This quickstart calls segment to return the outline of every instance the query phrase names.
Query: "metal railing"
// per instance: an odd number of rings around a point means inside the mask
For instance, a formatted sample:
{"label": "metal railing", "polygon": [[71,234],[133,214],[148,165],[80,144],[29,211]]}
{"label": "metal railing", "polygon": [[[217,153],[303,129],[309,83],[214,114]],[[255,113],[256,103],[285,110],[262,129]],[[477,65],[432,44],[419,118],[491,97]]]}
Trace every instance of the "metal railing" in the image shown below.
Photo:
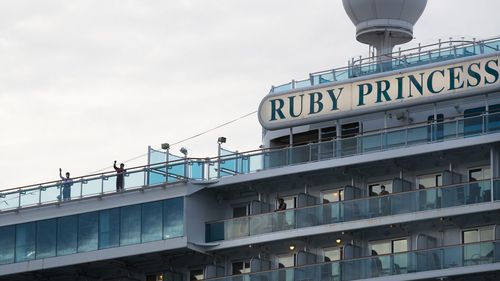
{"label": "metal railing", "polygon": [[274,232],[336,223],[349,222],[366,219],[412,213],[489,202],[500,199],[500,179],[486,179],[481,181],[456,184],[445,186],[395,193],[383,196],[374,196],[350,200],[335,202],[285,210],[229,219],[206,223],[206,241],[210,242],[228,240]]}
{"label": "metal railing", "polygon": [[422,65],[476,55],[484,54],[488,54],[500,51],[500,37],[496,37],[490,39],[477,41],[453,40],[437,43],[399,51],[380,57],[373,57],[354,59],[348,62],[348,66],[322,71],[311,73],[308,79],[300,80],[296,80],[277,86],[272,86],[270,93],[275,93],[308,87],[325,83],[344,81],[356,77],[364,76],[372,74]]}
{"label": "metal railing", "polygon": [[500,241],[489,241],[456,245],[429,249],[403,252],[359,258],[312,264],[236,275],[206,279],[212,281],[269,280],[284,280],[288,281],[301,280],[329,280],[344,281],[391,276],[428,271],[480,265],[491,264],[500,262]]}
{"label": "metal railing", "polygon": [[[383,129],[364,133],[352,138],[336,139],[329,141],[289,147],[269,148],[225,155],[220,157],[206,158],[183,158],[172,161],[130,168],[126,171],[124,179],[124,191],[141,189],[149,186],[164,185],[169,185],[190,180],[211,180],[234,175],[252,173],[275,168],[364,154],[418,145],[471,137],[500,132],[500,112],[494,113],[486,112],[480,115],[469,117],[460,117],[440,122],[426,122],[403,127]],[[73,178],[70,185],[61,181],[54,181],[4,190],[0,191],[0,211],[12,210],[103,195],[117,192],[115,181],[117,176],[115,171]],[[69,195],[62,192],[66,189],[70,189]]]}

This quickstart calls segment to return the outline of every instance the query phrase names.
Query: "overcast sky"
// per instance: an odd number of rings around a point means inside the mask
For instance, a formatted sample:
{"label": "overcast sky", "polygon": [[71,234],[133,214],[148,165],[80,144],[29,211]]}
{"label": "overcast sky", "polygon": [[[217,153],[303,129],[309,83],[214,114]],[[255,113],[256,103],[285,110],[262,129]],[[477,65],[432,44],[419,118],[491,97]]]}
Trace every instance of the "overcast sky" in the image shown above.
{"label": "overcast sky", "polygon": [[[60,0],[1,0],[0,9],[0,189],[8,188],[57,179],[59,166],[74,176],[83,175],[110,166],[115,159],[120,162],[145,153],[149,144],[157,148],[163,141],[172,143],[256,110],[260,101],[268,92],[271,86],[307,77],[308,73],[346,65],[350,57],[367,54],[368,48],[355,40],[355,29],[345,13],[340,0],[312,0],[302,1],[280,0],[163,0],[159,1],[145,0]],[[415,28],[413,46],[420,42],[429,43],[450,37],[487,38],[500,35],[499,0],[429,0],[426,10]],[[240,121],[183,144],[189,151],[189,155],[198,157],[215,156],[217,152],[217,136],[227,136],[227,148],[241,151],[255,149],[260,145],[261,129],[255,114]],[[127,165],[147,163],[145,157]],[[178,152],[180,145],[172,149]]]}

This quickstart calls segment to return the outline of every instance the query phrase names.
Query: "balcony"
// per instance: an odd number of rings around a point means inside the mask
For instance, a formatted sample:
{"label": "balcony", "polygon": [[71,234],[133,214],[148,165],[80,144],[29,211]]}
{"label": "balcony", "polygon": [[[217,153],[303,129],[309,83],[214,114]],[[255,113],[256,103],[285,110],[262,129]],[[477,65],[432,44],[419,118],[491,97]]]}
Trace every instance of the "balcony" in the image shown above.
{"label": "balcony", "polygon": [[396,52],[390,54],[391,60],[380,58],[371,57],[367,58],[360,58],[357,60],[352,60],[347,67],[343,67],[319,72],[311,73],[309,79],[301,80],[292,80],[291,82],[272,87],[270,93],[278,93],[315,86],[320,84],[344,81],[357,77],[369,75],[394,70],[399,70],[411,67],[452,60],[454,59],[484,54],[489,54],[500,51],[500,38],[494,38],[489,40],[479,41],[455,41],[441,42],[433,44]]}
{"label": "balcony", "polygon": [[[364,133],[353,138],[335,139],[330,141],[290,147],[257,150],[239,153],[229,153],[220,157],[206,158],[180,158],[165,162],[161,160],[149,165],[129,168],[125,174],[124,192],[143,190],[147,187],[158,186],[168,186],[192,180],[199,181],[210,181],[225,177],[259,172],[266,170],[300,164],[340,158],[433,143],[440,143],[452,140],[469,138],[496,133],[500,132],[500,112],[486,112],[480,115],[468,117],[459,117],[441,122],[426,122],[402,127],[383,129]],[[0,211],[17,210],[22,208],[35,207],[48,204],[57,204],[69,201],[117,193],[115,185],[116,177],[116,172],[103,173],[73,178],[70,186],[60,181],[55,181],[4,190],[0,192]],[[163,152],[152,150],[150,156],[156,155],[156,159]],[[69,193],[62,194],[65,187],[70,189]]]}
{"label": "balcony", "polygon": [[[405,274],[448,269],[455,269],[461,267],[475,266],[491,264],[500,262],[500,246],[499,241],[487,241],[489,242],[474,243],[430,249],[367,257],[358,259],[346,260],[294,267],[271,270],[240,275],[236,275],[218,278],[206,279],[212,281],[274,280],[281,281],[308,280],[329,280],[342,281],[394,276]],[[402,276],[400,280],[408,280]],[[437,272],[436,277],[441,276]]]}
{"label": "balcony", "polygon": [[[225,220],[206,223],[206,241],[210,242],[234,239],[256,235],[315,226],[339,223],[418,212],[490,202],[494,200],[500,200],[500,179],[488,180],[412,191],[345,201],[287,210]],[[494,198],[492,198],[492,184],[493,182]]]}

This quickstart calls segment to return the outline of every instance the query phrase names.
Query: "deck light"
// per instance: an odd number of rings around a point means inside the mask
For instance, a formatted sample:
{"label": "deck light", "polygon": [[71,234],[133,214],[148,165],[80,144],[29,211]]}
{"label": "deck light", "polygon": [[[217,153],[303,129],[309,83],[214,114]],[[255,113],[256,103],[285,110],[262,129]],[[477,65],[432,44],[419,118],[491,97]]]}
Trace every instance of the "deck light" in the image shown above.
{"label": "deck light", "polygon": [[292,252],[295,248],[295,246],[294,245],[290,245],[289,248]]}
{"label": "deck light", "polygon": [[227,141],[226,137],[219,137],[218,140],[218,144],[221,144],[226,143],[226,139]]}
{"label": "deck light", "polygon": [[162,143],[161,145],[161,149],[166,150],[170,149],[170,144],[168,143]]}
{"label": "deck light", "polygon": [[184,147],[183,146],[180,150],[181,153],[186,157],[188,153],[188,150]]}
{"label": "deck light", "polygon": [[337,238],[336,241],[337,244],[339,244],[343,241],[339,238]]}

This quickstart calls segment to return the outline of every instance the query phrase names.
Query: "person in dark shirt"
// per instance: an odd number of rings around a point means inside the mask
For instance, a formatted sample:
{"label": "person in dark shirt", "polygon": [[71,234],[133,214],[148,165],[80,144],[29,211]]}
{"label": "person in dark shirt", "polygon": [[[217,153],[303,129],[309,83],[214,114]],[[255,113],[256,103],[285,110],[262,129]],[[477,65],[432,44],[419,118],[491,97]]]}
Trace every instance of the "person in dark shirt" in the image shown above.
{"label": "person in dark shirt", "polygon": [[117,161],[115,159],[113,167],[117,173],[116,180],[116,191],[118,192],[123,190],[124,188],[124,177],[126,170],[124,169],[124,165],[122,162],[118,168],[116,165]]}
{"label": "person in dark shirt", "polygon": [[278,203],[279,203],[277,211],[281,211],[286,210],[287,206],[286,203],[285,203],[283,198],[278,198]]}
{"label": "person in dark shirt", "polygon": [[[62,176],[62,170],[60,167],[59,171],[59,175],[60,177],[63,182],[61,186],[62,190],[62,200],[65,201],[70,200],[71,198],[71,187],[73,184],[73,182],[71,178],[70,177],[70,173],[68,172],[65,173],[66,178]],[[61,195],[59,195],[58,198],[61,199]]]}

